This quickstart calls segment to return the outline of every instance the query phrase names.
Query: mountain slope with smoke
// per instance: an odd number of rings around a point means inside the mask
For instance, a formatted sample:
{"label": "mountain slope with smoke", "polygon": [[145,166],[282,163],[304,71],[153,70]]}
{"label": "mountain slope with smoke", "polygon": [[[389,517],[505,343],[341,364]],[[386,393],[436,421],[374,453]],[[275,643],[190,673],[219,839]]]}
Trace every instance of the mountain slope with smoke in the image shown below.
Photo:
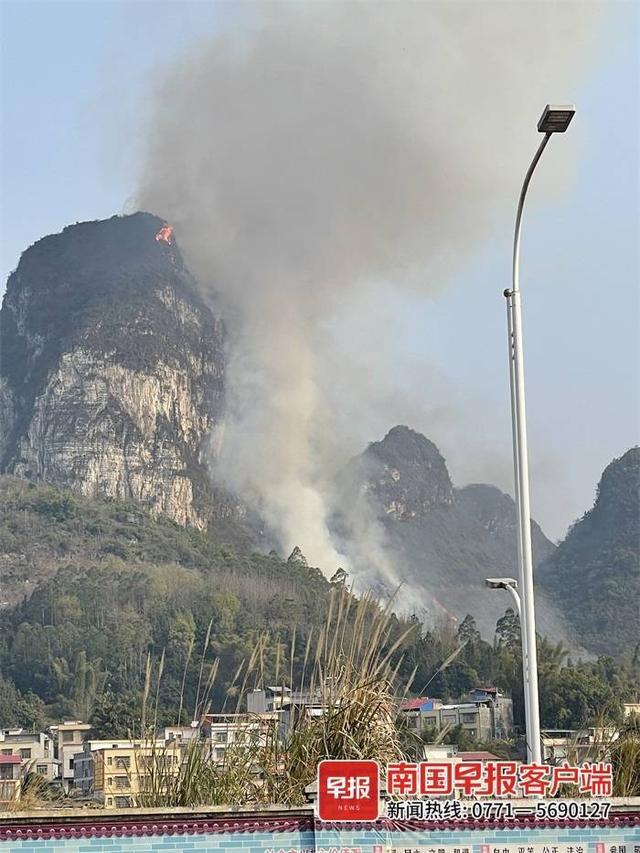
{"label": "mountain slope with smoke", "polygon": [[[131,502],[119,507],[124,522],[138,517],[133,499],[183,525],[205,527],[214,539],[265,552],[277,545],[274,530],[248,505],[224,490],[204,458],[224,420],[225,329],[202,301],[168,225],[154,215],[140,214],[74,225],[43,239],[26,251],[10,280],[0,315],[0,473],[61,485],[86,496],[100,495]],[[333,548],[349,556],[349,580],[388,594],[402,581],[396,608],[422,616],[425,622],[461,620],[470,611],[488,637],[506,602],[482,588],[486,575],[513,574],[516,557],[515,511],[512,499],[491,485],[454,486],[443,455],[432,441],[406,426],[397,426],[338,471],[326,469],[326,505],[334,508],[326,523]],[[610,515],[620,528],[614,540],[629,545],[622,557],[616,552],[610,562],[620,577],[637,556],[633,509],[635,457],[630,453],[620,461],[622,489],[602,489],[597,509],[610,547]],[[0,586],[9,601],[28,595],[54,564],[40,559],[37,537],[31,553],[16,551],[13,531],[7,527],[0,540]],[[533,521],[534,558],[546,561],[539,573],[546,587],[536,593],[539,628],[557,639],[566,639],[555,604],[560,602],[552,580],[562,585],[553,546]],[[43,500],[41,509],[56,518],[73,514],[73,504]],[[125,554],[120,545],[106,538],[97,525],[100,554]],[[606,599],[615,578],[605,571],[589,588],[602,586],[598,607]],[[305,564],[306,542],[301,536],[288,565]],[[78,559],[62,539],[55,539],[61,562]],[[590,547],[604,535],[597,526],[585,542]],[[575,528],[557,554],[576,541]],[[324,564],[323,572],[332,574],[337,565]],[[587,595],[582,609],[597,605]],[[584,630],[578,611],[571,617]],[[602,483],[612,482],[610,470]]]}
{"label": "mountain slope with smoke", "polygon": [[[477,484],[454,488],[445,460],[433,442],[406,426],[396,426],[380,441],[372,444],[349,464],[340,477],[339,502],[341,509],[334,526],[346,541],[345,550],[350,550],[349,542],[358,539],[359,530],[353,531],[351,520],[366,515],[377,522],[380,547],[406,588],[406,608],[417,610],[427,622],[461,621],[467,612],[472,613],[481,631],[488,635],[507,604],[502,596],[485,589],[486,576],[512,576],[516,571],[517,559],[516,512],[513,500],[493,485]],[[537,593],[538,628],[543,633],[568,642],[560,613],[552,597]],[[551,555],[556,550],[536,522],[531,521],[535,565]]]}
{"label": "mountain slope with smoke", "polygon": [[[590,53],[596,8],[568,4],[438,3],[261,4],[244,6],[243,23],[225,29],[209,43],[200,44],[161,77],[147,130],[147,148],[137,201],[172,222],[190,267],[207,293],[218,293],[229,332],[228,416],[215,475],[262,513],[286,550],[299,543],[311,561],[331,573],[352,558],[338,552],[329,532],[332,475],[368,438],[372,382],[360,392],[336,329],[355,293],[361,306],[380,284],[419,294],[438,292],[469,259],[460,248],[478,245],[507,201],[511,205],[531,143],[531,109],[552,96],[571,101]],[[363,333],[370,373],[394,358],[394,335],[384,340]],[[547,187],[562,184],[564,176],[547,169]],[[361,526],[369,540],[377,535],[365,518]],[[419,408],[424,391],[416,385],[414,404]],[[388,576],[388,566],[373,566],[379,574]]]}

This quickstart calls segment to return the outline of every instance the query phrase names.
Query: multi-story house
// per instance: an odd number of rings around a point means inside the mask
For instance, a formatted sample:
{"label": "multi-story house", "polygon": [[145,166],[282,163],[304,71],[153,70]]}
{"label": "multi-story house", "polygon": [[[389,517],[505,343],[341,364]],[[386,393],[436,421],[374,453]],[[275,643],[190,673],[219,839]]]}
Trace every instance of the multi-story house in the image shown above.
{"label": "multi-story house", "polygon": [[84,739],[91,728],[90,724],[79,721],[66,721],[50,728],[54,742],[54,757],[60,761],[60,779],[66,792],[72,788],[74,783],[74,754],[81,752]]}
{"label": "multi-story house", "polygon": [[139,795],[148,789],[154,772],[156,781],[163,778],[166,773],[178,772],[183,748],[175,739],[166,744],[164,740],[153,742],[138,740],[89,740],[84,742],[82,751],[74,755],[74,791],[81,796],[95,798],[108,808],[128,808],[139,804]]}
{"label": "multi-story house", "polygon": [[85,741],[83,751],[74,755],[74,771],[73,790],[75,795],[82,797],[89,797],[93,795],[94,791],[94,783],[95,763],[93,753]]}
{"label": "multi-story house", "polygon": [[19,755],[23,766],[30,762],[38,761],[53,758],[53,750],[50,737],[44,733],[34,733],[26,732],[21,728],[0,730],[0,755]]}
{"label": "multi-story house", "polygon": [[149,790],[151,784],[162,787],[167,776],[178,772],[181,761],[181,747],[175,743],[166,745],[163,740],[153,744],[132,740],[127,746],[107,747],[92,751],[93,761],[93,795],[108,808],[127,808],[140,804],[140,795]]}
{"label": "multi-story house", "polygon": [[471,690],[468,699],[479,707],[486,707],[491,711],[491,717],[492,739],[500,740],[509,738],[513,732],[513,706],[512,699],[505,696],[494,687],[478,688]]}
{"label": "multi-story house", "polygon": [[174,742],[184,745],[193,740],[202,737],[202,733],[200,725],[198,721],[194,721],[189,725],[180,725],[168,726],[164,728],[164,739],[165,743]]}
{"label": "multi-story house", "polygon": [[281,710],[291,702],[291,688],[284,686],[267,686],[264,688],[254,689],[247,694],[247,712],[254,714],[261,714],[273,712]]}
{"label": "multi-story house", "polygon": [[6,808],[8,804],[19,798],[21,770],[21,760],[19,756],[13,755],[0,755],[0,808]]}
{"label": "multi-story house", "polygon": [[542,748],[542,757],[544,762],[554,765],[560,764],[566,761],[572,764],[580,764],[586,761],[601,760],[602,755],[607,755],[611,747],[619,737],[619,730],[611,725],[607,727],[592,727],[579,730],[561,729],[546,729],[541,732]]}
{"label": "multi-story house", "polygon": [[279,722],[279,713],[207,714],[203,720],[202,731],[210,746],[210,754],[216,763],[223,763],[228,749],[251,745],[266,745],[270,736],[276,733]]}
{"label": "multi-story house", "polygon": [[284,737],[290,729],[301,718],[317,717],[324,715],[327,704],[327,698],[321,690],[293,691],[287,687],[281,687],[267,686],[266,688],[254,690],[247,697],[247,710],[251,713],[261,715],[271,715],[280,719],[280,736]]}
{"label": "multi-story house", "polygon": [[209,744],[211,756],[218,765],[224,762],[227,751],[230,747],[238,748],[244,746],[266,746],[270,739],[277,736],[280,723],[280,715],[276,712],[267,712],[259,714],[206,714],[202,724],[202,733]]}
{"label": "multi-story house", "polygon": [[424,697],[410,701],[401,706],[400,711],[408,727],[416,731],[423,732],[430,730],[439,731],[445,728],[449,730],[460,727],[477,741],[507,739],[513,733],[513,724],[512,701],[493,688],[477,688],[472,691],[466,701],[452,704],[445,704],[439,699]]}
{"label": "multi-story house", "polygon": [[[113,777],[124,775],[131,776],[132,768],[132,756],[136,759],[133,763],[133,773],[139,773],[139,756],[146,755],[145,747],[149,753],[153,751],[159,756],[165,752],[165,742],[161,740],[156,741],[155,745],[146,741],[126,739],[122,740],[106,739],[100,740],[92,739],[84,742],[82,750],[74,755],[74,776],[73,789],[81,796],[95,796],[99,799],[104,799],[105,787],[122,790],[127,788],[123,780],[113,781]],[[103,764],[106,775],[104,780],[100,769]],[[128,790],[125,796],[130,796],[132,791]],[[96,774],[98,778],[98,786],[96,789]],[[172,755],[176,752],[169,747]],[[112,790],[110,796],[115,796]],[[133,785],[138,790],[139,786]]]}
{"label": "multi-story house", "polygon": [[110,748],[115,749],[131,747],[131,740],[114,741],[114,739],[99,740],[91,739],[83,742],[81,751],[76,752],[73,757],[73,768],[74,772],[73,787],[74,791],[83,796],[89,796],[93,794],[94,788],[94,771],[95,767],[94,754],[97,750]]}
{"label": "multi-story house", "polygon": [[40,732],[36,733],[26,732],[21,728],[0,730],[0,755],[12,755],[20,757],[21,773],[33,772],[39,774],[49,781],[53,781],[59,777],[59,763],[53,758],[53,744],[48,734]]}

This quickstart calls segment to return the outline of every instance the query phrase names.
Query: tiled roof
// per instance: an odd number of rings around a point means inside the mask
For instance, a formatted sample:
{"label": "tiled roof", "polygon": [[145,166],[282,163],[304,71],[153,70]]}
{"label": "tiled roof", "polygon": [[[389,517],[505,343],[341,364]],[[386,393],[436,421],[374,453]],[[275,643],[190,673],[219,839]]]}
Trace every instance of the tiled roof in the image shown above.
{"label": "tiled roof", "polygon": [[[289,810],[288,814],[269,814],[269,811],[216,813],[205,810],[183,811],[179,816],[170,809],[144,810],[114,810],[80,816],[66,813],[62,808],[57,814],[10,814],[0,817],[0,842],[8,842],[14,850],[23,842],[57,839],[63,839],[75,848],[84,841],[89,845],[95,838],[173,836],[178,844],[197,835],[234,835],[238,833],[282,833],[275,846],[291,846],[287,834],[292,832],[291,841],[298,840],[300,834],[333,831],[375,831],[377,839],[381,830],[389,835],[392,844],[396,839],[399,847],[404,831],[423,833],[449,831],[479,833],[477,839],[469,837],[469,848],[483,842],[488,831],[546,829],[554,827],[614,827],[619,831],[627,827],[637,827],[640,823],[640,813],[634,801],[628,806],[622,806],[606,819],[592,822],[556,819],[536,819],[533,805],[524,813],[517,813],[513,819],[446,821],[390,821],[385,818],[373,823],[322,823],[312,816],[311,809]],[[151,847],[148,841],[144,849]]]}
{"label": "tiled roof", "polygon": [[406,702],[401,705],[400,710],[404,711],[411,710],[416,710],[426,703],[430,701],[435,701],[428,697],[421,697],[416,699],[410,700]]}

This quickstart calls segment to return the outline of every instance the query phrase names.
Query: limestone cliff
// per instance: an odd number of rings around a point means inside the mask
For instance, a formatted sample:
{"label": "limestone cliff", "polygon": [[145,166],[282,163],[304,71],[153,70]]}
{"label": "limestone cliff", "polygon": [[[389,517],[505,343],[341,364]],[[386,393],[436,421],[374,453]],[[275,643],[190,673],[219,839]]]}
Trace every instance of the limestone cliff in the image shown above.
{"label": "limestone cliff", "polygon": [[[195,281],[186,269],[170,228],[155,216],[139,213],[103,221],[79,223],[41,240],[25,251],[7,286],[0,317],[0,472],[66,485],[88,496],[103,494],[117,498],[134,498],[180,523],[203,525],[216,500],[210,489],[205,457],[212,434],[221,423],[224,385],[223,326],[199,295]],[[217,507],[222,516],[228,508]]]}

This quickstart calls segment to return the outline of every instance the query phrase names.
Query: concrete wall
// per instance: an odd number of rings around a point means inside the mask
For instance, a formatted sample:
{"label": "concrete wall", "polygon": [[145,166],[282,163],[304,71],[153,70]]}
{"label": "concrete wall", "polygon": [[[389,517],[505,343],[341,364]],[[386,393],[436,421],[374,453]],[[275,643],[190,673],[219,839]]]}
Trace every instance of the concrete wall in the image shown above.
{"label": "concrete wall", "polygon": [[221,834],[215,835],[162,835],[151,837],[116,837],[62,840],[58,839],[10,841],[7,846],[11,851],[29,853],[36,851],[43,853],[144,853],[183,850],[206,853],[315,853],[334,851],[341,853],[403,853],[417,849],[449,850],[467,848],[474,853],[485,853],[482,849],[485,845],[490,853],[499,848],[500,853],[519,853],[519,848],[535,845],[541,852],[543,845],[551,851],[555,847],[558,853],[569,853],[581,847],[585,853],[609,853],[612,847],[626,847],[627,853],[632,853],[638,842],[638,829],[618,829],[551,831],[553,830],[519,832],[507,831],[480,834],[475,832],[457,833],[426,832],[378,833],[370,831],[282,833]]}
{"label": "concrete wall", "polygon": [[[213,853],[324,853],[401,853],[408,851],[432,851],[436,853],[497,853],[544,853],[545,848],[551,853],[635,853],[640,843],[640,811],[635,811],[635,818],[626,818],[624,824],[596,827],[524,827],[516,829],[485,827],[466,829],[435,828],[405,831],[390,828],[365,826],[337,831],[314,823],[312,818],[261,819],[259,815],[252,819],[216,821],[215,814],[206,819],[199,815],[196,821],[185,818],[177,824],[167,823],[176,815],[139,814],[132,820],[129,814],[126,826],[118,826],[113,817],[84,818],[82,830],[77,823],[72,831],[69,822],[62,834],[42,823],[38,837],[38,824],[27,825],[13,822],[10,830],[5,820],[0,825],[0,848],[22,853],[143,853],[180,850]],[[82,834],[72,838],[71,831]]]}

